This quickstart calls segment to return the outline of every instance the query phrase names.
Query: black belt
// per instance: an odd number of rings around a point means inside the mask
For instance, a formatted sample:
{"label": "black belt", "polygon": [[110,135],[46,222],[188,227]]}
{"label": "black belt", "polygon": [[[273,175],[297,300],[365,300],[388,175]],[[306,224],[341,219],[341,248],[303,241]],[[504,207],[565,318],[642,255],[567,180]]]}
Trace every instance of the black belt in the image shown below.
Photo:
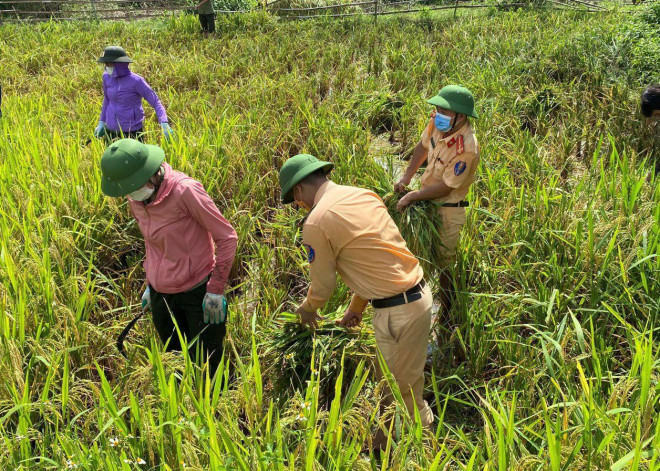
{"label": "black belt", "polygon": [[469,206],[469,202],[465,201],[461,201],[457,203],[442,203],[441,206],[446,207],[467,207]]}
{"label": "black belt", "polygon": [[375,300],[372,300],[373,307],[379,309],[393,307],[416,301],[422,298],[422,291],[426,285],[424,279],[415,286],[403,293],[387,298]]}

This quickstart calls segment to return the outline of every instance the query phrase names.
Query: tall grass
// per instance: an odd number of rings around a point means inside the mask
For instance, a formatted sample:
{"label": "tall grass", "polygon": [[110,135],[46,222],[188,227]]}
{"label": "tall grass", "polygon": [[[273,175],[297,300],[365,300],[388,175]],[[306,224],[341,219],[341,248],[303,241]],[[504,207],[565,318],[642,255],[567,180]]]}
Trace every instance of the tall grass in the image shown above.
{"label": "tall grass", "polygon": [[[522,11],[448,18],[392,18],[374,28],[370,21],[283,23],[260,13],[220,20],[217,39],[202,41],[194,18],[124,24],[1,25],[3,53],[0,69],[5,95],[0,131],[0,463],[14,469],[454,469],[657,469],[660,444],[657,323],[660,309],[660,189],[644,180],[658,151],[658,132],[637,119],[639,90],[656,74],[658,32],[645,16]],[[431,431],[424,431],[404,414],[400,402],[379,414],[383,385],[372,376],[376,358],[367,317],[361,330],[343,334],[326,325],[332,338],[286,335],[282,321],[305,293],[307,266],[300,245],[299,213],[280,206],[276,172],[287,157],[305,151],[336,162],[335,181],[378,189],[387,175],[379,161],[408,156],[426,123],[424,99],[452,81],[470,87],[478,98],[481,118],[475,125],[483,153],[454,272],[458,300],[441,327],[449,332],[429,373],[427,395],[438,417]],[[164,353],[148,320],[141,321],[127,342],[127,360],[114,349],[114,338],[137,311],[144,278],[142,239],[124,201],[104,198],[99,187],[101,141],[86,144],[99,117],[101,70],[93,60],[106,44],[122,44],[136,60],[134,66],[160,94],[177,134],[173,142],[163,143],[169,163],[201,181],[239,233],[239,254],[232,272],[226,356],[214,381],[185,354]],[[382,454],[368,451],[372,431],[387,424],[392,438]],[[349,291],[343,286],[323,312],[330,322],[348,301]],[[160,139],[153,119],[146,124],[150,142]]]}

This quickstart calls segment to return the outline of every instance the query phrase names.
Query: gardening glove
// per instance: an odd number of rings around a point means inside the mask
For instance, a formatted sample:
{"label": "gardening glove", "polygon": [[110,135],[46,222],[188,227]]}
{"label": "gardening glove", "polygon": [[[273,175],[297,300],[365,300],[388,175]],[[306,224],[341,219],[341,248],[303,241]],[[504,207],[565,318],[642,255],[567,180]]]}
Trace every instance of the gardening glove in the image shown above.
{"label": "gardening glove", "polygon": [[98,125],[95,129],[94,134],[95,137],[100,138],[106,135],[106,123],[103,121],[99,121]]}
{"label": "gardening glove", "polygon": [[145,311],[150,311],[151,309],[151,303],[150,288],[147,286],[142,296],[141,301],[142,310]]}
{"label": "gardening glove", "polygon": [[220,324],[226,322],[227,312],[227,303],[223,294],[215,294],[207,292],[202,303],[203,313],[203,319],[205,323],[216,324]]}
{"label": "gardening glove", "polygon": [[163,136],[168,140],[172,138],[174,134],[173,130],[167,122],[160,123],[163,132]]}

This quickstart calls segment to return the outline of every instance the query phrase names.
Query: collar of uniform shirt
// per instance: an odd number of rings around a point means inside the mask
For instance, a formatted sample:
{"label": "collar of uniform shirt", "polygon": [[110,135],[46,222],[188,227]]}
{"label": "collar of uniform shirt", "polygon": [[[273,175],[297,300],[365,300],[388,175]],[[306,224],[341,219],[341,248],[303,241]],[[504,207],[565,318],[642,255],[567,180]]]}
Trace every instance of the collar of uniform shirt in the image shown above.
{"label": "collar of uniform shirt", "polygon": [[316,206],[320,200],[323,195],[330,189],[336,185],[335,183],[329,180],[328,180],[319,187],[315,196],[314,201],[314,206]]}
{"label": "collar of uniform shirt", "polygon": [[441,139],[448,145],[448,142],[456,136],[463,133],[469,123],[467,119],[460,128],[451,134],[446,136]]}

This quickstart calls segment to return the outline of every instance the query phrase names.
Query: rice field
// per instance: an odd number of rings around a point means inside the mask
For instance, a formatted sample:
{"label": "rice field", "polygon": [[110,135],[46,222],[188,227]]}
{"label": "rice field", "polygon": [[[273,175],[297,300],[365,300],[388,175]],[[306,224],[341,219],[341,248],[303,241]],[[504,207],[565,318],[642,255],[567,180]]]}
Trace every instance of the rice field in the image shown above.
{"label": "rice field", "polygon": [[[422,14],[403,18],[284,22],[260,12],[219,19],[217,37],[204,41],[193,16],[139,22],[0,25],[0,79],[4,94],[0,133],[0,458],[3,469],[166,470],[660,470],[660,334],[660,188],[652,170],[660,158],[660,128],[639,115],[639,97],[644,86],[660,78],[660,8],[651,4],[633,14],[617,10],[597,15],[566,11],[490,11],[459,16]],[[346,332],[333,324],[350,299],[342,284],[323,312],[326,322],[315,336],[297,327],[292,313],[306,290],[308,268],[297,223],[303,214],[279,204],[278,169],[287,158],[302,151],[335,162],[334,181],[374,189],[386,197],[400,162],[409,156],[428,120],[425,100],[447,83],[459,83],[474,91],[481,118],[474,125],[483,153],[453,276],[459,293],[452,311],[441,316],[425,386],[437,420],[429,432],[408,419],[401,402],[379,415],[384,384],[375,381],[376,352],[368,314],[361,328]],[[101,194],[99,161],[105,144],[91,137],[101,108],[101,67],[94,61],[108,44],[121,44],[135,60],[132,69],[145,77],[163,101],[177,136],[163,145],[168,163],[201,181],[239,234],[239,247],[230,282],[230,316],[224,361],[214,382],[185,354],[165,353],[147,316],[139,322],[126,341],[127,359],[116,350],[115,338],[139,310],[144,280],[142,238],[125,202]],[[373,431],[393,415],[391,438],[382,454],[369,450]],[[160,129],[147,106],[147,140],[160,143]],[[434,237],[417,227],[418,238]]]}

